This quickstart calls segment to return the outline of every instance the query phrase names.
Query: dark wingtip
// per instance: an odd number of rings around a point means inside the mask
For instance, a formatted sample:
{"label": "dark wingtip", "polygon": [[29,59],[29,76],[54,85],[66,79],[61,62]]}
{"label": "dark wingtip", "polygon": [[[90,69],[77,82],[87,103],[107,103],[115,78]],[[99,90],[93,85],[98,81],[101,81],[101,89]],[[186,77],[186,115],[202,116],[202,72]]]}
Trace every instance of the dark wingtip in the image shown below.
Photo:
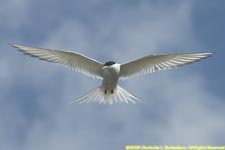
{"label": "dark wingtip", "polygon": [[209,53],[205,58],[213,57],[216,53],[217,52],[209,52]]}
{"label": "dark wingtip", "polygon": [[7,44],[15,48],[16,48],[18,47],[14,44],[10,43]]}

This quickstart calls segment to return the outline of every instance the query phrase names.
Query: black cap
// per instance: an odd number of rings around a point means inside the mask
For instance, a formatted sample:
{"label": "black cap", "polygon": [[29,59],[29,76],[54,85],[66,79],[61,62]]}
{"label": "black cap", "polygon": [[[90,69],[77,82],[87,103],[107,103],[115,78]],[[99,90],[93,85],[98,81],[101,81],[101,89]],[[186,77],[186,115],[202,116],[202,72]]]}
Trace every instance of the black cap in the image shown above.
{"label": "black cap", "polygon": [[109,61],[105,63],[104,66],[110,66],[114,64],[117,64],[113,61]]}

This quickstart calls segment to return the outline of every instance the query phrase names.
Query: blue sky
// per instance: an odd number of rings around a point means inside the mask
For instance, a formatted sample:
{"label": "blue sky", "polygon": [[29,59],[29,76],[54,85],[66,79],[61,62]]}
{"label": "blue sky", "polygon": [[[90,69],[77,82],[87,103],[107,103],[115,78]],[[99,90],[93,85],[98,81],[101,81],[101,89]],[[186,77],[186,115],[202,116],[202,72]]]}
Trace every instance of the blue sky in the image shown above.
{"label": "blue sky", "polygon": [[[208,0],[174,0],[169,2],[161,0],[102,1],[98,0],[77,1],[67,0],[63,1],[55,0],[2,0],[0,4],[0,48],[1,52],[0,59],[0,149],[42,150],[73,149],[124,149],[125,145],[168,145],[220,145],[225,143],[225,109],[224,78],[225,34],[225,1],[221,0],[212,1]],[[94,80],[56,64],[52,64],[28,57],[11,48],[8,43],[22,44],[37,47],[42,47],[54,49],[71,50],[81,53],[103,62],[110,60],[114,60],[121,63],[147,55],[166,53],[182,53],[215,52],[214,56],[201,62],[174,70],[164,71],[119,82],[121,86],[145,101],[144,103],[133,104],[107,105],[90,104],[84,105],[70,104],[71,100],[82,95],[102,84],[100,80]]]}

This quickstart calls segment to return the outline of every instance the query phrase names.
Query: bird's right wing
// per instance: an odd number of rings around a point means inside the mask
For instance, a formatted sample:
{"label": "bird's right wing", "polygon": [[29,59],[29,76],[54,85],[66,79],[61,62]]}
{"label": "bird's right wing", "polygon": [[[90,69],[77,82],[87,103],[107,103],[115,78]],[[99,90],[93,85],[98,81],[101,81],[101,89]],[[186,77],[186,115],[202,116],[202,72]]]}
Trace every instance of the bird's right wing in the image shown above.
{"label": "bird's right wing", "polygon": [[54,63],[59,63],[67,66],[88,76],[95,78],[102,79],[101,70],[103,66],[101,63],[93,59],[87,57],[78,53],[66,51],[54,50],[39,48],[30,47],[26,46],[18,45],[12,45],[12,47],[14,47],[21,51],[25,54],[30,55],[30,56],[39,58],[39,59]]}
{"label": "bird's right wing", "polygon": [[177,54],[157,55],[151,55],[132,61],[121,65],[120,70],[120,77],[123,79],[130,78],[128,77],[145,74],[152,73],[159,70],[171,69],[174,68],[195,62],[208,57],[212,55],[212,53],[197,53],[195,54]]}

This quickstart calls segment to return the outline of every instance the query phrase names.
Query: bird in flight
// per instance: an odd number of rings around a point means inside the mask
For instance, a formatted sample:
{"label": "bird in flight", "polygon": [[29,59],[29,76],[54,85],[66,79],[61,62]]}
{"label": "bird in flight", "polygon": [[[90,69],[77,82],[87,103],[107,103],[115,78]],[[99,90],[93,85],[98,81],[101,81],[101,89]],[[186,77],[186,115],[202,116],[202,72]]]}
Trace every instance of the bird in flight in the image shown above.
{"label": "bird in flight", "polygon": [[53,50],[49,49],[29,47],[30,46],[15,45],[11,44],[12,47],[16,48],[26,54],[49,62],[62,64],[69,67],[74,70],[82,73],[85,75],[102,80],[102,84],[97,88],[83,96],[74,100],[80,103],[85,103],[94,102],[106,104],[121,103],[130,103],[128,102],[136,103],[136,101],[143,101],[124,89],[118,85],[118,79],[126,79],[135,76],[147,74],[157,71],[175,68],[188,64],[199,61],[212,55],[212,53],[205,53],[183,54],[172,54],[150,55],[146,56],[139,59],[135,60],[122,64],[117,63],[113,61],[109,61],[104,64],[81,54],[70,51]]}

